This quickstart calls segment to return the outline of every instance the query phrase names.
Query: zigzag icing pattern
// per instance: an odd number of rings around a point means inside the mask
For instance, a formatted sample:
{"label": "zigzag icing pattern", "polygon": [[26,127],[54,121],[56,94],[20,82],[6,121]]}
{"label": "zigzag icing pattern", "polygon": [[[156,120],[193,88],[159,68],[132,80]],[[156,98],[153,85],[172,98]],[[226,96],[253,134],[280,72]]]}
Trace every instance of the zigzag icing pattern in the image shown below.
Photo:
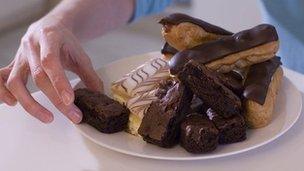
{"label": "zigzag icing pattern", "polygon": [[153,100],[157,100],[157,96],[156,98],[155,94],[157,91],[158,90],[153,90],[149,92],[147,92],[145,93],[134,97],[129,100],[126,105],[130,110],[131,112],[132,113],[136,115],[140,118],[142,119],[144,115],[148,109]]}
{"label": "zigzag icing pattern", "polygon": [[150,60],[124,76],[123,77],[123,78],[113,83],[112,86],[117,87],[121,87],[125,92],[127,94],[131,97],[133,97],[139,94],[143,94],[144,93],[152,90],[156,88],[158,84],[157,85],[158,82],[167,78],[170,76],[169,71],[168,63],[163,59],[159,58],[155,58],[151,60]]}

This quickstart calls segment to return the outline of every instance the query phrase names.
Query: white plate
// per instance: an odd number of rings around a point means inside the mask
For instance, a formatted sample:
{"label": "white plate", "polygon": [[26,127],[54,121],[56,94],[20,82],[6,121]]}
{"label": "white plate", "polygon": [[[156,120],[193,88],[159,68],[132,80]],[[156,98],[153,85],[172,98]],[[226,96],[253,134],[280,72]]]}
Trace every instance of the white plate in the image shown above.
{"label": "white plate", "polygon": [[[226,145],[221,145],[214,151],[210,153],[197,155],[191,154],[187,152],[178,145],[170,149],[165,149],[154,145],[148,144],[139,137],[136,137],[124,132],[112,134],[104,134],[99,132],[91,126],[84,124],[76,125],[76,127],[83,135],[97,144],[115,151],[135,156],[147,158],[170,160],[192,160],[216,158],[240,153],[251,150],[266,144],[276,139],[292,127],[299,117],[302,106],[302,101],[301,94],[291,82],[284,76],[275,107],[273,120],[270,125],[264,128],[252,130],[248,130],[247,139],[243,142]],[[153,52],[151,53],[135,56],[116,61],[98,70],[99,75],[104,81],[106,93],[110,95],[110,86],[111,82],[117,80],[122,76],[146,61],[150,58],[160,56],[160,52]],[[81,83],[80,83],[75,87],[81,87]]]}

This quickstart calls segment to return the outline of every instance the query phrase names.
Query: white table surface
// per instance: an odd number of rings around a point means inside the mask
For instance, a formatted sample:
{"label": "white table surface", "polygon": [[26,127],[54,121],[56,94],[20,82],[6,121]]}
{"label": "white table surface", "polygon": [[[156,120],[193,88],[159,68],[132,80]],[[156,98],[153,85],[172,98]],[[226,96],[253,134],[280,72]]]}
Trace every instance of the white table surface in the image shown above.
{"label": "white table surface", "polygon": [[[233,156],[215,159],[194,161],[163,161],[139,158],[126,155],[111,151],[94,144],[82,136],[67,119],[62,116],[47,100],[41,92],[32,93],[36,99],[55,113],[56,117],[54,122],[48,125],[43,124],[25,113],[23,109],[18,105],[15,107],[9,107],[5,105],[0,105],[0,171],[20,170],[25,171],[44,171],[48,170],[57,171],[86,171],[105,170],[110,171],[114,170],[139,171],[162,170],[171,171],[190,170],[188,171],[205,170],[211,171],[234,170],[250,171],[257,170],[269,170],[284,171],[289,170],[296,171],[300,171],[304,170],[303,162],[304,152],[304,115],[301,116],[296,124],[285,134],[274,142],[254,150]],[[285,70],[285,75],[304,93],[304,76],[290,70]],[[76,83],[75,79],[72,83]]]}

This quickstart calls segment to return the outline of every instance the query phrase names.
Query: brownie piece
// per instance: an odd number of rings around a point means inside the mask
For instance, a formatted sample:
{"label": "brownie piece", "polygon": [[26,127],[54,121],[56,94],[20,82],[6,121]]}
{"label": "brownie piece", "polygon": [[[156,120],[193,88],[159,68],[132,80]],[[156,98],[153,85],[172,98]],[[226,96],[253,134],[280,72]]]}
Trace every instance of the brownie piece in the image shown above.
{"label": "brownie piece", "polygon": [[141,124],[139,128],[138,133],[143,137],[144,141],[163,147],[167,148],[171,147],[177,143],[180,132],[180,123],[185,117],[189,109],[190,105],[193,95],[190,89],[180,83],[176,83],[171,89],[170,88],[164,97],[153,102],[151,104],[144,116]]}
{"label": "brownie piece", "polygon": [[106,133],[113,133],[123,131],[127,126],[129,114],[129,110],[118,102],[101,93],[92,91],[88,89],[79,89],[75,91],[75,105],[77,105],[83,113],[83,118],[82,122],[87,123],[95,128],[101,132]]}
{"label": "brownie piece", "polygon": [[217,114],[215,111],[210,108],[210,109],[207,110],[207,115],[209,118],[215,125],[219,131],[219,143],[222,144],[226,144],[238,142],[242,141],[246,139],[246,126],[245,121],[242,115],[235,115],[230,118],[226,119]]}
{"label": "brownie piece", "polygon": [[184,66],[182,71],[178,73],[178,78],[192,90],[194,94],[198,96],[206,105],[210,107],[223,117],[228,118],[234,115],[240,114],[242,110],[242,106],[240,98],[232,92],[232,91],[222,84],[214,73],[208,70],[204,65],[199,65],[196,61],[191,60]]}
{"label": "brownie piece", "polygon": [[160,81],[157,91],[155,95],[157,98],[162,99],[166,94],[168,90],[174,86],[177,81],[173,78],[168,78],[170,79]]}
{"label": "brownie piece", "polygon": [[235,71],[231,71],[229,72],[224,74],[218,73],[217,75],[221,83],[234,92],[238,97],[242,98],[244,89],[243,83],[243,79],[241,75]]}
{"label": "brownie piece", "polygon": [[215,126],[208,118],[201,114],[194,113],[189,115],[188,115],[184,121],[182,122],[181,127],[180,143],[182,147],[186,150],[191,153],[202,153],[209,152],[215,150],[218,144],[219,132]]}
{"label": "brownie piece", "polygon": [[194,113],[205,114],[206,112],[210,107],[203,103],[203,101],[195,95],[194,95],[192,100],[191,103],[189,112],[188,112],[189,114]]}

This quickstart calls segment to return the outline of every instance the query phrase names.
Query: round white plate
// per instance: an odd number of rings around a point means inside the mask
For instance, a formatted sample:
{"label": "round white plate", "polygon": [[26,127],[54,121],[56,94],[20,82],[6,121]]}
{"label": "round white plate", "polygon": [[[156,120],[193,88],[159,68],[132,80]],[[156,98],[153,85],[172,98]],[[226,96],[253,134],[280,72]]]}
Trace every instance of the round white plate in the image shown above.
{"label": "round white plate", "polygon": [[[170,149],[161,148],[154,145],[148,144],[139,137],[136,137],[127,133],[123,132],[112,134],[107,134],[101,133],[89,125],[85,124],[76,125],[76,127],[83,135],[97,144],[115,151],[135,156],[148,158],[168,160],[192,160],[216,158],[240,153],[251,150],[266,144],[276,139],[292,127],[299,117],[302,106],[302,101],[301,94],[294,85],[290,82],[288,78],[284,77],[282,83],[275,107],[273,121],[267,127],[253,130],[248,130],[247,139],[242,142],[226,145],[220,145],[214,152],[198,155],[190,154],[178,145]],[[117,80],[122,76],[151,58],[161,56],[160,52],[153,52],[116,61],[98,70],[98,73],[103,80],[105,85],[106,94],[110,95],[110,88],[111,82]],[[81,82],[75,87],[82,87]]]}

